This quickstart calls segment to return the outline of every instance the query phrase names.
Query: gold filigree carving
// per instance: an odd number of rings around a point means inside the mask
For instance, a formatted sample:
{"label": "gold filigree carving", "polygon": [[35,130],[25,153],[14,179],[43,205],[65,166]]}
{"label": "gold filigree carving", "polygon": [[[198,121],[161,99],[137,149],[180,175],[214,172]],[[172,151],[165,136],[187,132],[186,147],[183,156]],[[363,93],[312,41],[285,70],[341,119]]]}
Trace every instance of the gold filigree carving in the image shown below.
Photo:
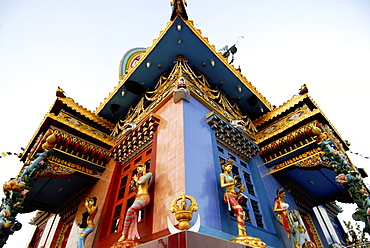
{"label": "gold filigree carving", "polygon": [[73,220],[69,220],[68,222],[64,223],[64,224],[60,233],[60,235],[57,242],[56,247],[57,248],[63,247],[62,246],[64,240],[69,238],[67,235],[67,237],[65,236],[67,232],[68,229],[72,227],[73,223]]}
{"label": "gold filigree carving", "polygon": [[100,178],[100,175],[94,170],[85,166],[72,162],[56,156],[53,155],[48,158],[48,163],[49,161],[50,165],[42,171],[37,174],[42,175],[44,175],[49,173],[56,174],[62,174],[60,175],[68,174],[72,174],[76,171],[86,175],[92,176],[96,178]]}
{"label": "gold filigree carving", "polygon": [[306,94],[303,95],[297,95],[293,96],[293,98],[283,104],[277,108],[276,108],[270,112],[268,112],[264,115],[260,117],[253,121],[254,123],[257,127],[270,120],[278,116],[301,102],[306,98],[309,96]]}
{"label": "gold filigree carving", "polygon": [[52,119],[60,122],[76,130],[100,141],[111,146],[114,146],[115,142],[111,140],[112,138],[108,136],[103,137],[100,135],[96,134],[93,130],[95,130],[95,129],[91,127],[91,129],[87,129],[81,126],[74,124],[70,121],[66,120],[64,117],[58,116],[52,113],[50,113],[49,112],[48,117]]}
{"label": "gold filigree carving", "polygon": [[256,131],[257,131],[252,122],[247,116],[243,116],[237,104],[228,100],[223,92],[219,89],[212,89],[209,84],[204,75],[199,72],[199,76],[196,75],[187,63],[187,59],[182,56],[178,56],[175,60],[175,65],[168,77],[161,76],[154,90],[146,93],[145,94],[135,106],[131,107],[123,121],[118,122],[114,130],[115,130],[114,135],[118,134],[119,130],[123,130],[124,124],[133,123],[138,123],[143,118],[156,109],[156,107],[161,105],[176,88],[177,83],[180,78],[182,78],[186,81],[186,85],[192,95],[203,103],[209,108],[230,122],[233,120],[244,120],[249,133],[253,136]]}
{"label": "gold filigree carving", "polygon": [[267,247],[266,243],[263,242],[260,238],[249,236],[237,236],[239,237],[232,238],[230,241],[240,244],[245,245],[248,247],[261,248],[265,248]]}
{"label": "gold filigree carving", "polygon": [[328,164],[323,162],[321,159],[320,154],[322,154],[321,150],[320,148],[316,148],[301,154],[295,157],[285,161],[283,163],[277,164],[269,168],[270,173],[272,174],[279,171],[287,168],[292,166],[308,168],[311,167],[315,167],[319,165],[322,165],[331,168]]}
{"label": "gold filigree carving", "polygon": [[58,100],[62,102],[77,112],[81,114],[89,119],[106,128],[110,130],[112,130],[114,126],[114,124],[103,118],[90,111],[77,103],[71,98],[67,97],[63,98],[64,97],[58,97]]}
{"label": "gold filigree carving", "polygon": [[259,130],[257,134],[256,141],[258,144],[272,137],[274,137],[278,134],[283,132],[285,130],[297,124],[302,122],[302,121],[320,113],[320,111],[316,109],[312,111],[305,105],[302,107],[297,109],[297,110],[281,119],[278,120],[269,125],[263,129]]}

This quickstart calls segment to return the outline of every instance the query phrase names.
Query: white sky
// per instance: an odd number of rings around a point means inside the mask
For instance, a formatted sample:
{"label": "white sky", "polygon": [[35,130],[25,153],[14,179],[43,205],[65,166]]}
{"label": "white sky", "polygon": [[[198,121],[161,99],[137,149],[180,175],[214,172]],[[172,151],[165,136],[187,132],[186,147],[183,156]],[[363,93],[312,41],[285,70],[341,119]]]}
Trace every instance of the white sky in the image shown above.
{"label": "white sky", "polygon": [[[370,0],[279,0],[254,0],[202,1],[188,0],[187,15],[211,42],[219,49],[226,45],[233,45],[241,34],[245,39],[239,39],[234,65],[241,66],[242,72],[271,103],[278,106],[292,97],[303,83],[307,84],[310,94],[344,138],[352,143],[351,150],[370,157],[368,142],[370,135],[367,130],[369,125],[370,87]],[[62,87],[68,96],[90,110],[94,110],[117,84],[119,62],[125,52],[133,47],[149,47],[170,18],[171,10],[168,0],[156,1],[144,0],[140,1],[110,0],[50,1],[0,0],[0,92],[1,122],[0,151],[20,152],[20,147],[25,147],[54,100],[57,86]],[[0,162],[0,181],[3,182],[14,176],[14,159],[2,158]],[[358,167],[370,168],[370,160],[352,154],[352,159]],[[11,243],[17,236],[11,236],[5,248],[21,247]],[[345,217],[352,214],[347,211]]]}

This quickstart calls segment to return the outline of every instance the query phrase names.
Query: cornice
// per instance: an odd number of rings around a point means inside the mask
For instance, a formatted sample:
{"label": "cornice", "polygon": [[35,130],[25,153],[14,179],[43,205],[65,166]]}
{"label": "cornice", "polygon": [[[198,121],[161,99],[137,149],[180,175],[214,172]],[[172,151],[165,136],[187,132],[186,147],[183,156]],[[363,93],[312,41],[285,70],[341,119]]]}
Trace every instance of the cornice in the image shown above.
{"label": "cornice", "polygon": [[93,138],[111,146],[114,146],[115,144],[115,143],[111,138],[110,136],[106,136],[106,138],[102,137],[103,136],[98,135],[92,131],[93,129],[87,130],[86,128],[76,125],[75,125],[71,122],[60,116],[56,116],[55,114],[51,113],[50,112],[47,116],[47,117],[64,124],[65,125],[70,127]]}
{"label": "cornice", "polygon": [[103,118],[90,111],[77,103],[71,98],[67,97],[58,97],[57,99],[63,103],[77,112],[98,124],[112,131],[114,127],[114,124]]}
{"label": "cornice", "polygon": [[283,162],[279,164],[277,164],[269,168],[270,175],[271,174],[272,174],[285,169],[292,167],[292,166],[306,168],[311,168],[319,166],[324,166],[328,168],[332,168],[331,166],[326,163],[323,162],[320,155],[322,154],[322,153],[321,149],[317,148],[311,150],[294,157]]}
{"label": "cornice", "polygon": [[155,132],[160,122],[160,117],[155,114],[151,114],[137,125],[136,128],[131,131],[123,136],[120,137],[115,147],[111,149],[111,155],[115,161],[118,161],[122,166],[135,156],[148,147],[152,144],[154,136],[154,132]]}
{"label": "cornice", "polygon": [[[57,97],[56,99],[50,107],[37,128],[32,137],[29,141],[23,153],[23,154],[27,154],[28,149],[29,150],[32,143],[35,139],[39,132],[42,126],[45,122],[48,117],[55,116],[51,111],[55,105],[57,101],[60,101],[77,112],[83,115],[89,119],[110,130],[113,130],[114,126],[112,123],[99,116],[83,107],[75,102],[72,98],[66,97]],[[113,146],[113,143],[107,143]]]}
{"label": "cornice", "polygon": [[250,158],[256,155],[259,151],[258,146],[251,140],[247,136],[240,132],[230,124],[215,113],[211,112],[206,116],[207,122],[211,127],[211,128],[215,133],[216,139],[218,144],[219,144],[228,150],[232,152],[243,159],[244,161],[249,162]]}
{"label": "cornice", "polygon": [[282,105],[275,109],[270,112],[269,112],[253,121],[254,125],[257,127],[270,120],[276,117],[293,107],[301,102],[306,98],[309,96],[306,94],[302,94],[304,95],[297,95],[293,96],[293,98],[282,104]]}
{"label": "cornice", "polygon": [[[307,111],[301,116],[293,120],[288,123],[286,123],[285,119],[290,117],[289,116],[285,118],[282,120],[277,121],[268,126],[262,130],[259,131],[257,135],[256,143],[259,144],[271,138],[272,138],[290,128],[304,121],[305,120],[321,113],[320,110],[316,109],[312,111]],[[272,131],[268,133],[264,133],[263,131],[268,129],[276,124],[277,128]]]}
{"label": "cornice", "polygon": [[[344,145],[346,147],[347,147],[346,143],[337,130],[331,122],[319,107],[317,103],[312,99],[313,98],[306,93],[305,94],[292,96],[292,98],[277,108],[272,111],[267,113],[259,118],[253,121],[253,123],[257,128],[264,123],[282,114],[288,110],[299,104],[307,99],[311,104],[313,104],[315,109],[311,110],[311,115],[305,115],[305,118],[297,119],[293,125],[298,123],[303,120],[315,115],[321,115],[327,124],[331,127],[333,131],[338,137]],[[257,143],[263,142],[265,140],[275,135],[280,133],[285,130],[277,130],[273,133],[270,133],[270,135],[261,137],[262,131],[282,120],[278,120],[263,129],[258,131],[257,139]],[[260,137],[262,138],[258,138],[258,134]],[[344,149],[348,151],[348,148]]]}

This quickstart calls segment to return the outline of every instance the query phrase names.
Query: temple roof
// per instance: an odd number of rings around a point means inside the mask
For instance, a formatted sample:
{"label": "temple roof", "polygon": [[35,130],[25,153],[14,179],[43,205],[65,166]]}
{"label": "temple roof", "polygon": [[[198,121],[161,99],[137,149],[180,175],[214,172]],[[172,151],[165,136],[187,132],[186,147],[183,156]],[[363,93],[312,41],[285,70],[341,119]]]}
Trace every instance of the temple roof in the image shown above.
{"label": "temple roof", "polygon": [[156,82],[160,75],[165,73],[168,69],[173,67],[174,61],[180,54],[188,59],[189,66],[196,68],[206,76],[211,86],[219,87],[233,100],[239,105],[240,109],[252,119],[259,117],[263,112],[267,112],[271,110],[272,106],[262,94],[232,65],[230,65],[227,58],[223,57],[222,53],[217,51],[215,47],[209,43],[208,38],[202,36],[202,32],[194,27],[193,21],[184,19],[183,15],[177,14],[174,20],[168,22],[166,28],[160,32],[159,36],[140,58],[134,67],[128,69],[112,92],[104,100],[96,110],[97,114],[114,123],[126,115],[130,106],[137,101],[145,91],[154,89]]}
{"label": "temple roof", "polygon": [[[257,142],[261,143],[266,141],[273,137],[276,138],[279,133],[283,133],[288,128],[290,129],[294,126],[298,125],[302,125],[306,122],[311,121],[313,118],[319,121],[323,124],[328,124],[337,137],[340,141],[345,150],[348,150],[348,144],[341,136],[334,126],[326,116],[321,110],[315,101],[306,93],[302,94],[295,95],[289,100],[278,107],[258,118],[253,121],[254,126],[255,125],[259,132],[257,136]],[[270,132],[266,136],[266,130],[269,129],[277,123],[282,121],[284,117],[285,118],[290,118],[291,115],[296,115],[297,107],[302,106],[307,105],[310,111],[300,116],[293,121],[291,121],[291,125],[285,125],[286,129],[281,128]]]}
{"label": "temple roof", "polygon": [[[30,140],[23,153],[25,155],[29,155],[28,153],[31,148],[36,141],[36,139],[41,132],[45,132],[49,127],[53,123],[57,122],[71,127],[73,130],[78,131],[99,141],[109,146],[113,146],[113,141],[111,141],[109,136],[105,134],[110,132],[114,129],[114,124],[88,110],[74,101],[72,98],[60,94],[60,88],[58,88],[57,93],[57,97],[47,113],[45,115],[39,126],[36,130],[33,136]],[[63,108],[69,108],[77,113],[83,120],[77,125],[75,124],[81,120],[74,120],[74,122],[68,121],[65,116],[59,116],[60,111],[63,111]],[[94,128],[86,128],[85,125],[88,124]]]}

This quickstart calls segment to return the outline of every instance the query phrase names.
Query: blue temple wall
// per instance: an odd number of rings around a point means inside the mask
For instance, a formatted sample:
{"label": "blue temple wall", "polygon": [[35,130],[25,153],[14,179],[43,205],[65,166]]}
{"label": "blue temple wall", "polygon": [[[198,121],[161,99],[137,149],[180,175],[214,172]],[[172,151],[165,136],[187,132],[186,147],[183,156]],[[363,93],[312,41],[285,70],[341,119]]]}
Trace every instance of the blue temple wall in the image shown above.
{"label": "blue temple wall", "polygon": [[[185,174],[185,183],[186,193],[197,200],[199,209],[197,213],[201,215],[201,227],[200,232],[209,235],[225,239],[230,239],[237,236],[237,226],[236,221],[232,221],[229,213],[227,209],[227,205],[223,201],[223,189],[220,188],[219,181],[219,175],[222,171],[219,160],[219,156],[217,152],[217,145],[215,135],[213,131],[207,122],[206,117],[211,111],[194,98],[192,97],[190,103],[183,100],[184,108],[184,130]],[[265,188],[263,180],[260,177],[256,161],[255,163],[253,157],[249,163],[253,179],[260,198],[260,205],[264,220],[266,230],[246,223],[247,233],[250,236],[259,237],[271,247],[285,247],[281,242],[276,234],[276,229],[273,221],[275,217],[272,211],[272,207],[273,197],[271,202]]]}
{"label": "blue temple wall", "polygon": [[211,111],[200,103],[195,98],[191,97],[190,103],[183,100],[184,108],[184,142],[185,164],[185,183],[186,193],[196,199],[198,204],[198,212],[201,217],[201,225],[213,229],[220,230],[221,228],[219,205],[217,187],[218,187],[218,183],[215,177],[215,172],[214,159],[211,134],[212,131],[206,121],[206,115],[211,112]]}
{"label": "blue temple wall", "polygon": [[[274,201],[276,189],[276,185],[280,184],[271,176],[265,180],[263,180],[261,170],[265,176],[268,171],[267,167],[265,166],[261,157],[257,155],[250,160],[248,164],[252,175],[254,183],[258,193],[260,206],[263,217],[266,230],[249,225],[248,224],[247,229],[248,235],[261,237],[261,232],[266,232],[263,241],[269,244],[275,244],[275,247],[287,247],[282,241],[284,239],[280,236],[278,231],[280,227],[276,220],[275,214],[273,211]],[[271,197],[271,193],[274,195]]]}
{"label": "blue temple wall", "polygon": [[[268,169],[265,165],[262,158],[259,156],[255,156],[253,160],[255,164],[254,168],[257,169],[260,176],[258,178],[264,186],[265,190],[265,197],[264,197],[267,215],[270,220],[272,225],[275,227],[276,233],[279,239],[283,246],[281,247],[290,247],[290,242],[283,228],[276,220],[276,215],[273,211],[274,203],[274,199],[277,197],[276,192],[278,189],[283,188],[283,185],[278,182],[275,177],[271,175]],[[290,205],[289,209],[298,209],[292,196],[289,191],[285,190],[286,194],[284,201]]]}

